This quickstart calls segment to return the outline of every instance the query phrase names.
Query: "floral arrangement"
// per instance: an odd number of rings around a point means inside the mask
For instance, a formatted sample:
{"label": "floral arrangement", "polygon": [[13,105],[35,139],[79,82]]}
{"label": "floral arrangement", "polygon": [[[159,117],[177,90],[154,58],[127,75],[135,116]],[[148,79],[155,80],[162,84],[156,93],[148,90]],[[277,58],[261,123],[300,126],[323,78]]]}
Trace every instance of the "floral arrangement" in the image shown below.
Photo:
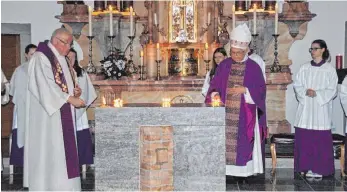
{"label": "floral arrangement", "polygon": [[124,76],[128,76],[127,69],[127,64],[126,66],[127,61],[125,57],[121,53],[117,48],[115,52],[110,54],[108,57],[104,58],[105,59],[101,61],[100,60],[104,75],[105,74],[107,78],[108,79],[112,79],[117,80]]}

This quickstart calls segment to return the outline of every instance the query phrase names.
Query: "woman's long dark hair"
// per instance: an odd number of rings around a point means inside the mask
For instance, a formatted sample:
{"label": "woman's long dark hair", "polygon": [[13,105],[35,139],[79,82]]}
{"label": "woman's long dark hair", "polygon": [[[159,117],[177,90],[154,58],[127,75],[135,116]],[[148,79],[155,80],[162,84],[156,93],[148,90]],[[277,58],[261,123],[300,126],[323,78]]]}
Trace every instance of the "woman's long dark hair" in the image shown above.
{"label": "woman's long dark hair", "polygon": [[215,55],[216,53],[220,53],[224,55],[226,58],[227,54],[226,51],[223,47],[219,47],[221,48],[217,48],[214,52],[213,54],[212,67],[210,73],[210,79],[212,79],[216,71],[216,69],[218,66],[215,61]]}
{"label": "woman's long dark hair", "polygon": [[83,69],[79,66],[77,54],[77,52],[72,48],[69,50],[74,53],[75,53],[75,61],[73,67],[77,74],[77,77],[81,77],[83,75],[82,73]]}
{"label": "woman's long dark hair", "polygon": [[330,62],[331,60],[330,53],[328,49],[327,45],[325,41],[321,39],[316,39],[318,40],[315,40],[311,43],[314,44],[319,44],[320,48],[325,48],[325,51],[324,51],[322,56],[323,60],[327,61],[325,62]]}

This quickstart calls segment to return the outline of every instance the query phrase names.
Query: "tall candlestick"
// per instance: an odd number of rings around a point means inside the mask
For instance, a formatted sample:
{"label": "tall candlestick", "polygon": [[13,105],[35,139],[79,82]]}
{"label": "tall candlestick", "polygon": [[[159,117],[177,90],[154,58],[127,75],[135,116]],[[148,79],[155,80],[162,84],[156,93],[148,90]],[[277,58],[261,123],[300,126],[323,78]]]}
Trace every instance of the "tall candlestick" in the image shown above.
{"label": "tall candlestick", "polygon": [[133,30],[133,7],[130,7],[130,35],[132,35],[134,31]]}
{"label": "tall candlestick", "polygon": [[339,53],[336,57],[336,69],[342,69],[343,67],[343,56],[340,54]]}
{"label": "tall candlestick", "polygon": [[92,36],[92,10],[91,6],[88,6],[89,14],[89,19],[88,17],[89,21],[89,36]]}
{"label": "tall candlestick", "polygon": [[156,52],[157,60],[160,60],[160,47],[159,43],[157,43],[156,48]]}
{"label": "tall candlestick", "polygon": [[110,19],[109,18],[110,21],[110,36],[113,36],[113,15],[112,6],[109,6],[109,10],[110,14],[109,13]]}
{"label": "tall candlestick", "polygon": [[208,19],[207,24],[210,24],[211,20],[211,13],[209,11],[208,15]]}
{"label": "tall candlestick", "polygon": [[253,34],[256,34],[256,16],[257,6],[258,5],[254,4],[253,11]]}
{"label": "tall candlestick", "polygon": [[157,15],[158,14],[154,13],[154,24],[157,25],[158,24],[157,19]]}
{"label": "tall candlestick", "polygon": [[236,23],[235,10],[235,4],[233,4],[232,11],[232,20],[233,24],[232,22],[233,29],[235,29]]}
{"label": "tall candlestick", "polygon": [[275,8],[275,34],[278,34],[278,3],[276,3]]}

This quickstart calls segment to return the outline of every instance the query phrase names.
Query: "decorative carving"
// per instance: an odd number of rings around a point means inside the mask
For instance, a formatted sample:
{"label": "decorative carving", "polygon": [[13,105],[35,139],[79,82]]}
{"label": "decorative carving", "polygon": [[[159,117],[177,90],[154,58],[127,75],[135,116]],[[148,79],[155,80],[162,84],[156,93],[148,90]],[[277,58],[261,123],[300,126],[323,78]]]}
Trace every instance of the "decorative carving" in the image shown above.
{"label": "decorative carving", "polygon": [[224,3],[222,0],[217,0],[216,4],[217,2],[218,12],[219,15],[223,15]]}
{"label": "decorative carving", "polygon": [[227,30],[227,24],[228,26],[227,22],[223,22],[225,23],[221,23],[219,26],[219,33],[218,37],[219,41],[223,46],[227,44],[229,41],[229,34]]}
{"label": "decorative carving", "polygon": [[149,43],[149,31],[148,26],[147,24],[143,24],[143,30],[139,38],[140,42],[140,43],[142,47]]}
{"label": "decorative carving", "polygon": [[144,3],[145,8],[148,10],[150,10],[152,8],[153,2],[154,1],[151,1],[145,0]]}
{"label": "decorative carving", "polygon": [[283,4],[283,11],[279,19],[281,21],[287,24],[289,28],[289,32],[292,37],[295,38],[299,33],[299,27],[304,23],[312,20],[312,18],[316,16],[316,14],[312,14],[309,10],[309,4],[308,2],[298,1],[288,1]]}

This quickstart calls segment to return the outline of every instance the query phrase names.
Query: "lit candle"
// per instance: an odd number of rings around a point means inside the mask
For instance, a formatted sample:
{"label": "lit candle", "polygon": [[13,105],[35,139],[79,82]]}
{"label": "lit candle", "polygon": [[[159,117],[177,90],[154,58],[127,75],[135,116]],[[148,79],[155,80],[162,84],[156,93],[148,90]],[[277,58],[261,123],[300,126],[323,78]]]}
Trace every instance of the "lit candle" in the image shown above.
{"label": "lit candle", "polygon": [[110,4],[109,9],[110,15],[109,13],[110,19],[109,18],[110,21],[110,36],[113,36],[113,16],[112,7]]}
{"label": "lit candle", "polygon": [[156,45],[156,53],[157,59],[159,62],[160,58],[160,46],[158,42]]}
{"label": "lit candle", "polygon": [[163,98],[162,101],[162,107],[170,107],[171,105],[171,101],[170,103],[171,99],[169,98]]}
{"label": "lit candle", "polygon": [[114,101],[113,99],[114,107],[123,107],[123,101],[120,99],[115,99]]}
{"label": "lit candle", "polygon": [[208,43],[205,43],[205,53],[204,51],[205,55],[204,53],[205,59],[206,60],[208,60]]}
{"label": "lit candle", "polygon": [[141,49],[140,56],[140,66],[143,66],[143,59],[144,53]]}
{"label": "lit candle", "polygon": [[275,35],[279,34],[278,33],[278,3],[276,3],[275,8]]}
{"label": "lit candle", "polygon": [[340,54],[339,53],[336,57],[336,69],[342,69],[343,65],[343,56]]}
{"label": "lit candle", "polygon": [[256,16],[257,6],[258,5],[254,4],[253,11],[253,34],[256,34]]}
{"label": "lit candle", "polygon": [[104,96],[102,98],[102,106],[106,106],[106,100]]}
{"label": "lit candle", "polygon": [[220,105],[220,100],[218,99],[212,98],[212,106],[215,107],[219,107]]}
{"label": "lit candle", "polygon": [[89,36],[92,36],[92,10],[91,6],[88,6],[89,14],[89,19],[88,17],[89,21]]}
{"label": "lit candle", "polygon": [[211,19],[211,13],[209,11],[208,15],[208,19],[207,23],[209,26]]}
{"label": "lit candle", "polygon": [[157,19],[157,15],[158,14],[154,13],[154,24],[157,25],[158,24]]}
{"label": "lit candle", "polygon": [[232,25],[233,29],[235,28],[236,24],[235,10],[235,4],[233,4],[232,11],[232,23],[233,21]]}
{"label": "lit candle", "polygon": [[130,10],[130,35],[133,35],[134,30],[133,29],[133,8],[131,5]]}

